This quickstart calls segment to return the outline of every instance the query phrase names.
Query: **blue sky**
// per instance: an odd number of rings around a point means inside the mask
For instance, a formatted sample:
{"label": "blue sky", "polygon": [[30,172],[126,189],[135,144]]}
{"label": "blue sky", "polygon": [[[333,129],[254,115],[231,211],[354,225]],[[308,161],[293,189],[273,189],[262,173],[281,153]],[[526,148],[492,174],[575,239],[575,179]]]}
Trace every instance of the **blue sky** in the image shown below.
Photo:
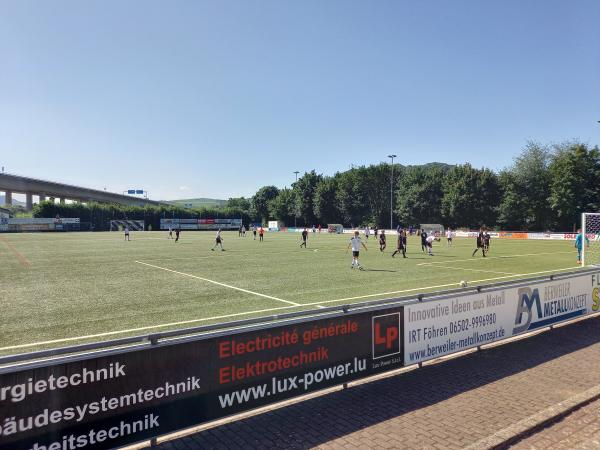
{"label": "blue sky", "polygon": [[593,145],[600,144],[600,6],[599,0],[555,1],[297,1],[71,1],[0,0],[0,164],[11,172],[117,191],[143,187],[154,199],[248,196],[263,184],[290,185],[295,170],[331,174],[354,165],[378,163],[394,152],[402,164],[471,162],[474,166],[498,169],[509,165],[528,139],[550,142],[577,139]]}

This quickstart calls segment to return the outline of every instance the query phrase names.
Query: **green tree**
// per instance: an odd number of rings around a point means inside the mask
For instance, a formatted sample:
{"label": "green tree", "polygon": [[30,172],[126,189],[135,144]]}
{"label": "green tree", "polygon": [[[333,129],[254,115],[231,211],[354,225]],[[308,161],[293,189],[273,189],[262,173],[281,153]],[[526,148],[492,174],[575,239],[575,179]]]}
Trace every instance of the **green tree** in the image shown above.
{"label": "green tree", "polygon": [[469,164],[455,166],[449,170],[442,182],[443,196],[441,204],[442,213],[445,223],[453,227],[466,226],[473,228],[484,225],[492,225],[496,223],[500,189],[496,174],[487,169],[476,170]]}
{"label": "green tree", "polygon": [[317,223],[324,225],[331,223],[339,223],[341,214],[337,206],[336,196],[338,187],[336,177],[324,177],[319,183],[316,188],[313,200],[313,210]]}
{"label": "green tree", "polygon": [[553,212],[557,228],[568,230],[576,227],[582,212],[596,212],[600,210],[600,150],[596,147],[589,149],[585,144],[577,143],[566,143],[557,145],[554,150],[549,168],[550,176],[550,206]]}
{"label": "green tree", "polygon": [[340,173],[335,176],[338,188],[336,194],[337,205],[340,212],[339,222],[348,226],[358,226],[366,224],[369,222],[368,202],[362,184],[363,178],[358,169],[354,168],[348,171]]}
{"label": "green tree", "polygon": [[229,198],[225,204],[224,206],[230,208],[232,208],[245,211],[249,211],[251,207],[251,200],[244,197],[239,197],[237,198]]}
{"label": "green tree", "polygon": [[270,201],[268,205],[270,217],[277,220],[282,221],[288,226],[293,225],[294,219],[295,193],[290,189],[285,188],[280,190],[275,198]]}
{"label": "green tree", "polygon": [[314,170],[306,173],[293,184],[293,190],[295,194],[295,212],[305,226],[310,226],[315,224],[316,218],[315,218],[313,201],[317,186],[322,179],[322,176],[317,174]]}
{"label": "green tree", "polygon": [[498,176],[500,191],[501,191],[497,222],[502,229],[512,230],[510,229],[518,230],[527,228],[526,220],[527,214],[527,207],[519,185],[514,174],[509,170],[502,170]]}
{"label": "green tree", "polygon": [[396,207],[395,211],[401,224],[405,226],[414,225],[418,225],[422,223],[442,223],[441,208],[441,202],[443,194],[442,185],[445,171],[441,168],[436,166],[427,167],[415,166],[404,168],[398,183],[398,187],[395,193],[395,203]]}
{"label": "green tree", "polygon": [[252,212],[253,216],[259,220],[264,224],[269,220],[269,202],[274,199],[277,195],[279,191],[277,187],[273,186],[264,186],[259,189],[252,198]]}
{"label": "green tree", "polygon": [[[524,216],[521,222],[524,230],[540,230],[547,229],[551,224],[551,209],[548,199],[550,195],[550,174],[549,169],[550,153],[547,147],[529,140],[521,154],[515,160],[513,165],[509,170],[512,176],[510,188],[511,195],[507,198],[502,199],[500,209],[502,217],[506,217],[506,212],[513,208],[518,209]],[[514,229],[515,224],[505,224]],[[505,191],[508,186],[503,186]]]}

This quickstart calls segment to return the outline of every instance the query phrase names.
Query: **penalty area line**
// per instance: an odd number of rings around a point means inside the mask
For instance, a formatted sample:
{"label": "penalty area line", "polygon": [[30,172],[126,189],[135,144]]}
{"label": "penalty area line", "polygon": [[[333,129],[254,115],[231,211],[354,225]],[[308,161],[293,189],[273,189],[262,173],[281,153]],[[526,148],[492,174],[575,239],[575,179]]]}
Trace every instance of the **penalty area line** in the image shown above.
{"label": "penalty area line", "polygon": [[217,285],[235,290],[254,295],[274,300],[291,305],[296,306],[302,306],[301,304],[294,302],[275,297],[260,293],[237,287],[216,281],[186,273],[147,263],[139,261],[135,261],[136,263],[150,267],[184,276],[196,279]]}
{"label": "penalty area line", "polygon": [[[486,257],[486,260],[497,259],[505,259],[521,257],[532,256],[554,255],[557,254],[574,254],[571,251],[567,252],[548,252],[544,253],[522,254],[514,255],[494,256],[490,256]],[[484,260],[481,258],[471,257],[473,258],[468,259],[449,261],[441,261],[435,262],[421,263],[415,264],[418,266],[427,266],[451,263],[462,262],[478,262]]]}
{"label": "penalty area line", "polygon": [[466,268],[458,267],[454,267],[442,265],[437,265],[436,267],[448,269],[453,270],[460,270],[467,271],[480,272],[497,274],[506,275],[515,275],[517,274],[511,273],[498,271],[479,269]]}
{"label": "penalty area line", "polygon": [[[303,304],[303,306],[311,306],[346,301],[356,300],[360,299],[385,296],[411,292],[450,287],[456,287],[459,283],[449,283],[440,285],[425,287],[421,287],[403,290],[378,293],[352,297]],[[580,266],[571,267],[551,270],[527,273],[510,275],[469,281],[470,284],[511,278],[555,272],[559,272],[579,268]]]}

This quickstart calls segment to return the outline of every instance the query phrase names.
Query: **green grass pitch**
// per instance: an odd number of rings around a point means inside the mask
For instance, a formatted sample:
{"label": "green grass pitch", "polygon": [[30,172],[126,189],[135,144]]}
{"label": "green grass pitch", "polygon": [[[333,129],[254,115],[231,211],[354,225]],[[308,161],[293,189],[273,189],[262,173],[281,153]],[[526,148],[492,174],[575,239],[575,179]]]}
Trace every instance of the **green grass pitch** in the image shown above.
{"label": "green grass pitch", "polygon": [[448,247],[445,239],[434,244],[434,257],[421,253],[419,237],[409,237],[407,259],[390,257],[396,242],[395,236],[388,236],[388,248],[382,254],[372,236],[366,243],[368,252],[361,251],[360,260],[366,271],[351,270],[351,253],[345,251],[351,235],[309,234],[308,249],[300,248],[300,235],[289,233],[266,233],[264,242],[255,241],[249,232],[243,239],[234,232],[224,233],[225,252],[210,250],[214,240],[214,232],[182,232],[179,243],[167,238],[167,232],[133,232],[131,242],[125,242],[122,233],[29,233],[0,235],[0,355],[19,353],[48,348],[268,315],[460,287],[460,281],[492,283],[576,268],[576,253],[571,241],[538,241],[492,240],[489,258],[471,257],[475,240],[456,238],[453,247]]}

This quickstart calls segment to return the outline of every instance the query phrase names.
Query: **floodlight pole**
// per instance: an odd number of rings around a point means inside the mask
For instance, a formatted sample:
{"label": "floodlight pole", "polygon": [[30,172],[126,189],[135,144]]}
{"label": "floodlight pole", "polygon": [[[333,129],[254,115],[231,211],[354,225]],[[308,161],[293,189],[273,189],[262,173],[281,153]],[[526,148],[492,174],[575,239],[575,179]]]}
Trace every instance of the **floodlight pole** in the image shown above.
{"label": "floodlight pole", "polygon": [[[297,226],[297,216],[296,205],[294,205],[294,228],[298,227]],[[295,171],[293,172],[295,175],[295,179],[296,183],[297,183],[299,171]]]}
{"label": "floodlight pole", "polygon": [[387,157],[391,159],[391,167],[390,188],[390,229],[393,229],[393,168],[394,168],[393,164],[394,158],[398,156],[394,154],[392,154]]}

